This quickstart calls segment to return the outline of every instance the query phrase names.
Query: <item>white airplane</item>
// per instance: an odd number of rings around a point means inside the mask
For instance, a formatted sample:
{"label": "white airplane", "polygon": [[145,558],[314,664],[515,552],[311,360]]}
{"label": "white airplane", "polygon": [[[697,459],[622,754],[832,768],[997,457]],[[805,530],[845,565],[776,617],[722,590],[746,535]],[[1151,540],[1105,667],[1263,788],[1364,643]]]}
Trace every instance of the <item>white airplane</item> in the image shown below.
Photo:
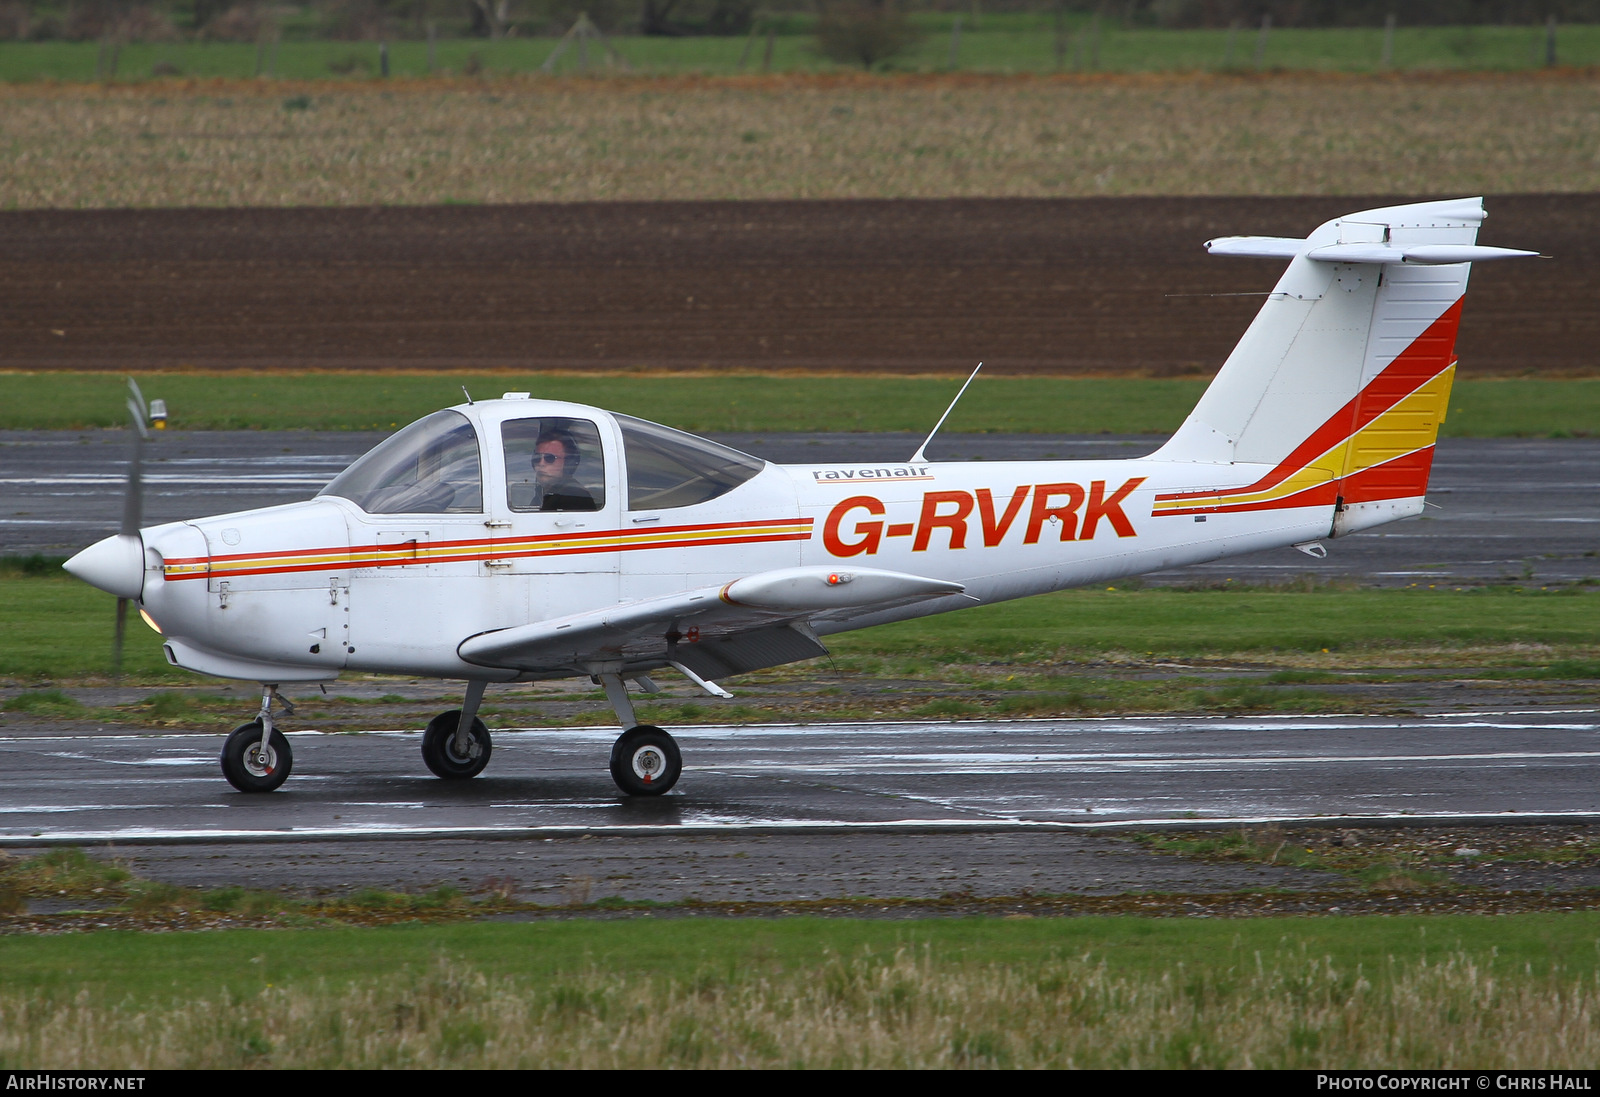
{"label": "white airplane", "polygon": [[680,431],[602,409],[512,393],[435,412],[389,437],[306,502],[139,528],[137,434],[123,528],[65,563],[73,575],[138,606],[176,667],[264,685],[259,715],[230,735],[221,756],[225,778],[244,793],[276,790],[290,774],[293,757],[272,712],[284,684],[328,682],[346,670],[464,680],[464,706],[433,718],[422,737],[423,761],[441,779],[473,778],[490,762],[491,735],[476,714],[487,683],[586,676],[601,684],[623,730],[610,753],[610,773],[624,794],[662,795],[680,778],[681,754],[671,735],[636,720],[628,683],[655,693],[650,675],[669,666],[706,691],[724,697],[718,678],[819,656],[833,633],[1278,547],[1326,555],[1320,542],[1421,513],[1437,433],[1447,407],[1461,304],[1472,262],[1536,254],[1476,245],[1482,200],[1462,199],[1362,211],[1321,225],[1305,239],[1231,237],[1208,242],[1211,254],[1288,259],[1287,270],[1191,415],[1162,449],[1141,459],[1075,462],[939,463],[918,451],[903,463],[779,466]]}

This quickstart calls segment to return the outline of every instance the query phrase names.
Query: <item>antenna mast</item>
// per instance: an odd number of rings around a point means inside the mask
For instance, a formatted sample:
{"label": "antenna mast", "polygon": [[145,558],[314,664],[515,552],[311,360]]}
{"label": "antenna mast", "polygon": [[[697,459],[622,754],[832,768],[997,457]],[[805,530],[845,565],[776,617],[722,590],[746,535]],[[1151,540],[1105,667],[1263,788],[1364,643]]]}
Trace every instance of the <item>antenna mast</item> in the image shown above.
{"label": "antenna mast", "polygon": [[930,433],[910,459],[910,463],[916,463],[925,460],[925,450],[969,386],[976,377],[984,364],[980,361],[977,366],[951,402]]}

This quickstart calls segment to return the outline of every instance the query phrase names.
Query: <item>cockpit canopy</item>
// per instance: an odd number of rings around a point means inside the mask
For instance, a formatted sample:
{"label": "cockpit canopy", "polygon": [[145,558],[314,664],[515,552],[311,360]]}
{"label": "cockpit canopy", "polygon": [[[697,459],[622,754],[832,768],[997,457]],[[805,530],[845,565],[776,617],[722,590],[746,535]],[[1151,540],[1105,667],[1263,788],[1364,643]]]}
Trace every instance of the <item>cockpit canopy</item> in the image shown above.
{"label": "cockpit canopy", "polygon": [[[686,507],[716,499],[758,475],[766,462],[721,444],[630,416],[594,412],[602,421],[573,414],[483,416],[481,425],[458,410],[444,410],[425,417],[396,433],[347,468],[318,494],[346,498],[369,514],[483,514],[487,498],[498,508],[497,496],[503,487],[505,508],[517,512],[604,510],[608,493],[607,457],[615,438],[603,418],[613,418],[621,437],[628,505],[631,510],[660,510]],[[487,486],[478,430],[500,433],[505,484]],[[558,404],[539,407],[565,412],[590,410]]]}
{"label": "cockpit canopy", "polygon": [[443,409],[400,430],[351,465],[318,494],[345,497],[369,514],[437,513],[481,513],[483,509],[483,479],[476,431],[466,417],[454,411]]}

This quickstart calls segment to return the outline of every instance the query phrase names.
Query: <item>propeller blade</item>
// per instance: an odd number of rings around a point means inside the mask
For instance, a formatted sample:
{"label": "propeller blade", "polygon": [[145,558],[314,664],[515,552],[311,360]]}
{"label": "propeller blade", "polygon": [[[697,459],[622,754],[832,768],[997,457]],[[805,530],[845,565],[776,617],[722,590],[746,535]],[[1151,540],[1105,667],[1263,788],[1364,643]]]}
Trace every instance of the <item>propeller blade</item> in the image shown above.
{"label": "propeller blade", "polygon": [[146,425],[148,409],[137,383],[130,376],[129,381],[130,394],[127,400],[127,406],[134,429],[131,436],[128,478],[125,494],[123,518],[119,532],[125,536],[138,536],[142,521],[142,447],[149,434]]}
{"label": "propeller blade", "polygon": [[129,599],[125,598],[118,598],[117,603],[113,649],[112,655],[113,671],[113,677],[120,678],[122,673],[122,664],[127,612]]}
{"label": "propeller blade", "polygon": [[[120,536],[139,539],[142,522],[142,452],[144,443],[148,438],[148,407],[136,380],[128,377],[129,393],[126,403],[133,429],[130,438],[129,466]],[[112,659],[114,677],[121,678],[127,614],[130,598],[119,597],[117,603]]]}

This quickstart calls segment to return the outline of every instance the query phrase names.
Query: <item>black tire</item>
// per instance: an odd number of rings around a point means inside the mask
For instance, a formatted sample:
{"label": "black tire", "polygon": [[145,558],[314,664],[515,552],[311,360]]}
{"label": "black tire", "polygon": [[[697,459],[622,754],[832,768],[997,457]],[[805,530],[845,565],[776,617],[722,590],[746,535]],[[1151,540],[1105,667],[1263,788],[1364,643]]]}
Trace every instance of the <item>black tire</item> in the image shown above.
{"label": "black tire", "polygon": [[258,720],[239,726],[226,740],[220,758],[223,775],[232,786],[241,792],[258,793],[270,792],[280,787],[291,774],[293,761],[289,741],[275,727],[268,741],[265,756],[260,752],[263,724]]}
{"label": "black tire", "polygon": [[427,768],[438,777],[449,780],[461,780],[473,778],[487,766],[492,752],[492,744],[489,732],[482,720],[475,717],[471,725],[468,752],[465,757],[457,754],[452,745],[460,720],[461,710],[451,710],[438,715],[427,725],[422,742],[422,755]]}
{"label": "black tire", "polygon": [[682,768],[681,752],[673,737],[661,728],[648,725],[640,725],[626,731],[616,741],[610,754],[610,772],[618,788],[625,794],[635,796],[659,796],[669,791],[680,777]]}

